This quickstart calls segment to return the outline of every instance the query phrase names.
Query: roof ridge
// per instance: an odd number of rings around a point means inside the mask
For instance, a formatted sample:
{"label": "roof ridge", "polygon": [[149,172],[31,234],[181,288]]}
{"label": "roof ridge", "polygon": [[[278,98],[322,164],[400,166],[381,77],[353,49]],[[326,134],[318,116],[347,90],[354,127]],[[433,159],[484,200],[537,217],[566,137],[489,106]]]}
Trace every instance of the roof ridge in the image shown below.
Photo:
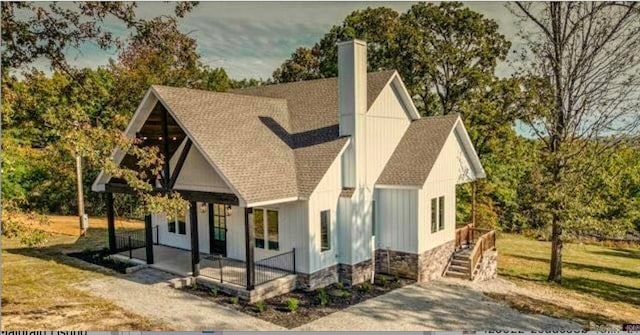
{"label": "roof ridge", "polygon": [[155,88],[160,87],[158,88],[175,89],[181,89],[209,94],[222,95],[228,95],[236,97],[249,98],[253,98],[269,100],[282,101],[287,103],[287,99],[256,95],[244,94],[236,93],[228,91],[220,92],[222,91],[213,91],[202,89],[193,88],[187,87],[174,86],[164,85],[157,85],[155,84],[150,86],[158,93],[161,94],[161,92],[158,92]]}
{"label": "roof ridge", "polygon": [[[262,85],[246,87],[243,88],[233,89],[230,91],[241,91],[254,89],[267,87],[280,86],[294,85],[304,83],[309,83],[325,81],[337,79],[338,75],[333,77],[327,77],[314,79],[304,80],[299,80],[287,82],[275,83],[271,83]],[[397,72],[396,68],[389,70],[384,70],[369,72],[367,72],[367,75],[378,74],[393,72]]]}

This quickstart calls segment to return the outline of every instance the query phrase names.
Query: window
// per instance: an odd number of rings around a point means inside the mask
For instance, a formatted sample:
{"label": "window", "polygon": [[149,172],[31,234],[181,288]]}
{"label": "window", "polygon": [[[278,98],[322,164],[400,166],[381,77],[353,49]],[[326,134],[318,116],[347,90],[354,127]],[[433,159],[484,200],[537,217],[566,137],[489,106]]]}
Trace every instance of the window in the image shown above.
{"label": "window", "polygon": [[445,207],[444,196],[439,196],[441,197],[431,199],[431,232],[434,233],[438,231],[443,230],[445,225],[445,217],[444,219]]}
{"label": "window", "polygon": [[185,235],[186,235],[186,222],[178,220],[177,222],[178,226],[178,234]]}
{"label": "window", "polygon": [[433,233],[437,232],[438,227],[437,218],[437,198],[432,198],[431,201],[431,232]]}
{"label": "window", "polygon": [[268,241],[268,246],[269,250],[279,250],[279,227],[278,212],[275,210],[267,210],[267,219]]}
{"label": "window", "polygon": [[261,209],[254,209],[253,211],[255,238],[255,248],[265,248],[264,229],[264,211]]}
{"label": "window", "polygon": [[278,210],[253,209],[253,213],[255,242],[255,247],[270,250],[279,250],[279,225]]}
{"label": "window", "polygon": [[186,222],[178,219],[178,215],[175,215],[175,218],[172,220],[167,222],[168,228],[168,232],[173,233],[181,234],[182,235],[186,235]]}
{"label": "window", "polygon": [[443,230],[445,225],[445,220],[444,215],[445,207],[444,196],[440,196],[439,199],[439,230]]}
{"label": "window", "polygon": [[330,226],[331,222],[330,215],[330,210],[324,210],[320,212],[320,217],[321,239],[321,251],[326,251],[331,249],[330,237]]}
{"label": "window", "polygon": [[171,221],[169,222],[168,223],[168,232],[172,233],[176,233],[176,223],[175,221]]}

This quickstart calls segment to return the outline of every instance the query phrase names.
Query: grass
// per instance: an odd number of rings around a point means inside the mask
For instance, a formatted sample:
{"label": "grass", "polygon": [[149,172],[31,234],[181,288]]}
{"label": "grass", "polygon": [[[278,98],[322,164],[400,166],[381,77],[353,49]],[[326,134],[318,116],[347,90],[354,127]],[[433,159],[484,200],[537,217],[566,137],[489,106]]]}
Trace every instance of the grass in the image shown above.
{"label": "grass", "polygon": [[587,328],[590,322],[597,324],[636,322],[640,322],[640,249],[628,247],[610,247],[598,245],[566,243],[563,249],[563,281],[561,285],[546,282],[549,267],[550,243],[534,240],[519,235],[502,234],[497,241],[499,253],[498,268],[500,276],[513,282],[521,288],[535,294],[489,293],[493,297],[506,301],[513,306],[521,310],[574,320],[583,323]]}
{"label": "grass", "polygon": [[[116,274],[65,255],[66,252],[105,247],[106,224],[99,224],[100,220],[95,220],[86,237],[58,234],[51,234],[46,246],[39,248],[24,248],[16,241],[2,238],[2,330],[68,329],[89,330],[101,329],[108,330],[166,330],[167,327],[123,309],[104,299],[97,297],[77,288],[85,281],[97,279]],[[64,226],[63,232],[74,230],[77,226],[76,218],[70,216],[66,222],[60,218],[52,225]]]}

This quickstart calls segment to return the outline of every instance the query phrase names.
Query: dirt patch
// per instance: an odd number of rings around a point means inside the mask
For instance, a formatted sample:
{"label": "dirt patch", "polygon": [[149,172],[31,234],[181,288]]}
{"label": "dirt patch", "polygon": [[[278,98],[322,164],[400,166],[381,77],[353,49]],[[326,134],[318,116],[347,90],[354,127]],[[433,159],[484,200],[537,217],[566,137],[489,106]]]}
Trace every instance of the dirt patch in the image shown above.
{"label": "dirt patch", "polygon": [[217,303],[272,323],[291,329],[305,324],[370,299],[387,293],[413,283],[411,280],[378,275],[374,284],[369,283],[346,287],[340,284],[334,284],[324,288],[308,292],[299,290],[253,304],[249,304],[233,296],[200,285],[190,288],[184,288],[185,291],[213,301]]}

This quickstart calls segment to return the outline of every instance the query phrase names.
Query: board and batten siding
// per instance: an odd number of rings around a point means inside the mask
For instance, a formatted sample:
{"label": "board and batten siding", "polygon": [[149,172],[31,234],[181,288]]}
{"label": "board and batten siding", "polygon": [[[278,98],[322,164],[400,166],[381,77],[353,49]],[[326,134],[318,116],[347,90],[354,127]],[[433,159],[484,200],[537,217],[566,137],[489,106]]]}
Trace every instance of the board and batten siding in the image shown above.
{"label": "board and batten siding", "polygon": [[[277,251],[255,248],[254,253],[255,259],[259,260],[282,253],[288,252],[295,248],[296,250],[296,271],[306,273],[308,266],[308,255],[304,250],[308,250],[307,243],[307,208],[306,201],[297,201],[258,208],[273,209],[278,210],[279,230],[279,250]],[[245,255],[244,207],[234,207],[231,217],[227,219],[227,257],[244,261]],[[249,215],[250,219],[253,220],[253,215]]]}
{"label": "board and batten siding", "polygon": [[377,189],[375,197],[377,210],[376,215],[376,249],[387,249],[411,253],[418,253],[418,205],[419,189],[388,189]]}
{"label": "board and batten siding", "polygon": [[[330,166],[316,188],[310,196],[308,202],[308,247],[309,273],[337,264],[337,258],[339,254],[339,244],[345,243],[338,240],[338,215],[340,194],[342,190],[342,157],[339,155]],[[321,251],[321,238],[320,213],[325,210],[330,210],[330,249],[326,251]]]}
{"label": "board and batten siding", "polygon": [[[447,139],[420,192],[419,207],[419,250],[423,252],[439,246],[448,241],[455,239],[456,219],[456,185],[470,181],[476,178],[471,167],[471,163],[463,148],[461,138],[459,134],[463,131],[462,124],[458,123]],[[445,196],[445,225],[444,230],[431,233],[431,199]]]}
{"label": "board and batten siding", "polygon": [[[186,235],[178,234],[178,227],[176,224],[176,233],[172,233],[168,231],[167,215],[161,213],[152,215],[152,226],[157,226],[158,243],[163,245],[170,246],[182,249],[191,250],[191,245],[190,216],[188,210],[181,218],[185,223]],[[208,212],[203,213],[199,211],[201,203],[197,202],[198,214],[198,226],[199,248],[201,253],[210,253],[209,240]]]}
{"label": "board and batten siding", "polygon": [[[182,190],[188,190],[210,192],[228,193],[233,194],[233,192],[228,186],[223,179],[208,162],[195,145],[192,145],[187,156],[174,186],[175,189]],[[170,166],[172,172],[174,168],[184,148],[187,139],[185,139],[176,151],[170,160]]]}
{"label": "board and batten siding", "polygon": [[408,113],[400,102],[400,98],[392,83],[384,88],[374,102],[366,115],[366,143],[365,147],[366,153],[366,185],[372,189],[378,178],[410,124],[411,120]]}

